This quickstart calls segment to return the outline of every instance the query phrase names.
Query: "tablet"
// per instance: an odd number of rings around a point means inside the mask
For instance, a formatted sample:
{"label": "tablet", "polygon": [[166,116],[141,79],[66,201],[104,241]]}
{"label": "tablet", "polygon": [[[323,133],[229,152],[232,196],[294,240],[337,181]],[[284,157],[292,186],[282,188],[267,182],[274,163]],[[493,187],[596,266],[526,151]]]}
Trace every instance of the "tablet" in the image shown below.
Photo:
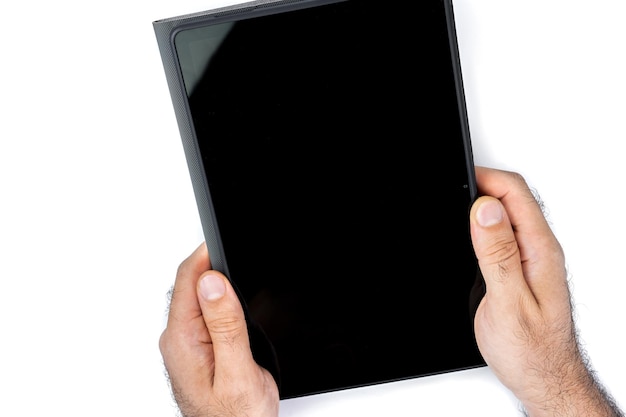
{"label": "tablet", "polygon": [[469,236],[469,208],[477,193],[451,1],[425,0],[418,2],[350,0],[288,0],[252,2],[153,22],[213,269],[221,270],[231,280],[244,305],[254,358],[273,374],[285,399],[484,366],[473,334],[473,315],[484,290]]}

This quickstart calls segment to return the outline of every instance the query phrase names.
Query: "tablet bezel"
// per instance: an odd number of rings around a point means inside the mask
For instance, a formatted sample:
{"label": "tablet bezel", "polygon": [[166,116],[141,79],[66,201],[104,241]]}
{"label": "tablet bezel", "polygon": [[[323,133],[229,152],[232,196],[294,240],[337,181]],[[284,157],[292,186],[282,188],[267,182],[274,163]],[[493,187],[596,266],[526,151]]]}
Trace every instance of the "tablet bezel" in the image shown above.
{"label": "tablet bezel", "polygon": [[[177,55],[175,39],[180,32],[195,28],[242,19],[246,19],[282,13],[306,8],[345,2],[350,0],[318,0],[270,1],[255,1],[153,22],[180,133],[203,229],[213,268],[221,271],[230,276],[229,268],[225,257],[223,244],[210,192],[200,147],[197,140],[182,72]],[[445,9],[451,61],[453,65],[455,89],[457,94],[458,114],[466,159],[467,185],[472,202],[477,195],[468,122],[453,15],[452,2],[448,0],[435,0],[441,2]],[[309,392],[299,393],[280,398],[314,394],[326,390],[318,390]],[[467,369],[457,368],[440,369],[436,373]],[[471,367],[485,366],[482,360],[477,360]],[[478,299],[484,290],[479,284],[477,287]],[[359,386],[354,384],[328,390],[348,388]],[[418,377],[423,375],[406,375],[401,378]],[[389,382],[388,378],[375,383]]]}

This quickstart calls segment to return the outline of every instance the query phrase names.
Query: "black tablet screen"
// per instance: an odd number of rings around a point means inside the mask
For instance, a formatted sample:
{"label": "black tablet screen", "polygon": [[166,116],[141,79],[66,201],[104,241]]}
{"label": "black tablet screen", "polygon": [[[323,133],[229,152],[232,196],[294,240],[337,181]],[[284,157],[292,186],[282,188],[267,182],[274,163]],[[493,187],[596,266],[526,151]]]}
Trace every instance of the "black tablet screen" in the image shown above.
{"label": "black tablet screen", "polygon": [[246,304],[256,359],[275,373],[284,398],[407,378],[482,365],[472,332],[474,301],[470,295],[478,276],[468,232],[468,212],[475,188],[471,178],[467,142],[457,88],[444,2],[428,0],[408,6],[398,2],[349,1],[231,19],[178,31],[174,42],[188,98],[188,104],[219,233],[228,274]]}

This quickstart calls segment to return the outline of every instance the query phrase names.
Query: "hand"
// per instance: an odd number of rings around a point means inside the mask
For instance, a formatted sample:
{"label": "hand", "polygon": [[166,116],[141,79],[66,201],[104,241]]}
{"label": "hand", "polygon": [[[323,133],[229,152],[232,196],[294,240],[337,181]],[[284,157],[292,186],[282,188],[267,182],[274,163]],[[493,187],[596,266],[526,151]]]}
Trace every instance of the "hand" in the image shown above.
{"label": "hand", "polygon": [[475,327],[478,346],[487,363],[504,385],[508,387],[524,405],[530,416],[618,416],[622,415],[594,378],[579,347],[574,324],[563,251],[545,219],[542,210],[522,177],[514,173],[476,167],[476,176],[479,190],[482,195],[473,205],[470,215],[472,240],[481,271],[485,279],[486,293],[476,312]]}
{"label": "hand", "polygon": [[256,364],[251,353],[243,310],[235,292],[226,277],[219,272],[210,270],[210,263],[206,245],[202,244],[195,252],[180,265],[173,290],[167,325],[160,339],[160,348],[169,377],[172,391],[183,417],[216,417],[220,416],[243,417],[278,417],[279,402],[278,389],[270,373]]}

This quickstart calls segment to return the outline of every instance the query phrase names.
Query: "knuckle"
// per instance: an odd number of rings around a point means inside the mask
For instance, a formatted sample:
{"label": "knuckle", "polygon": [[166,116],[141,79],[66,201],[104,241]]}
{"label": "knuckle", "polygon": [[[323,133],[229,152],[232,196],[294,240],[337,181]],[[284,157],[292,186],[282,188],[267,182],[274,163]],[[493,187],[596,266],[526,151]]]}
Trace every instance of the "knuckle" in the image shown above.
{"label": "knuckle", "polygon": [[166,331],[162,332],[159,338],[159,343],[158,345],[161,353],[164,354],[167,350],[167,348]]}
{"label": "knuckle", "polygon": [[172,343],[171,339],[167,330],[164,330],[161,334],[158,343],[159,348],[160,352],[164,359],[168,358],[172,349]]}
{"label": "knuckle", "polygon": [[509,239],[499,239],[494,241],[485,251],[482,257],[482,261],[488,264],[495,265],[497,268],[497,277],[504,280],[512,271],[516,270],[520,267],[519,256],[519,251],[516,240],[512,238]]}
{"label": "knuckle", "polygon": [[519,186],[526,186],[526,181],[522,174],[518,172],[513,171],[509,171],[508,174],[510,177],[512,182],[518,185]]}
{"label": "knuckle", "polygon": [[177,268],[176,275],[176,277],[180,277],[184,275],[186,275],[190,268],[189,261],[190,260],[186,259],[182,262],[181,262]]}
{"label": "knuckle", "polygon": [[211,335],[214,340],[218,339],[228,345],[233,345],[241,338],[244,331],[240,320],[235,317],[221,317],[210,320],[207,324],[210,330]]}

